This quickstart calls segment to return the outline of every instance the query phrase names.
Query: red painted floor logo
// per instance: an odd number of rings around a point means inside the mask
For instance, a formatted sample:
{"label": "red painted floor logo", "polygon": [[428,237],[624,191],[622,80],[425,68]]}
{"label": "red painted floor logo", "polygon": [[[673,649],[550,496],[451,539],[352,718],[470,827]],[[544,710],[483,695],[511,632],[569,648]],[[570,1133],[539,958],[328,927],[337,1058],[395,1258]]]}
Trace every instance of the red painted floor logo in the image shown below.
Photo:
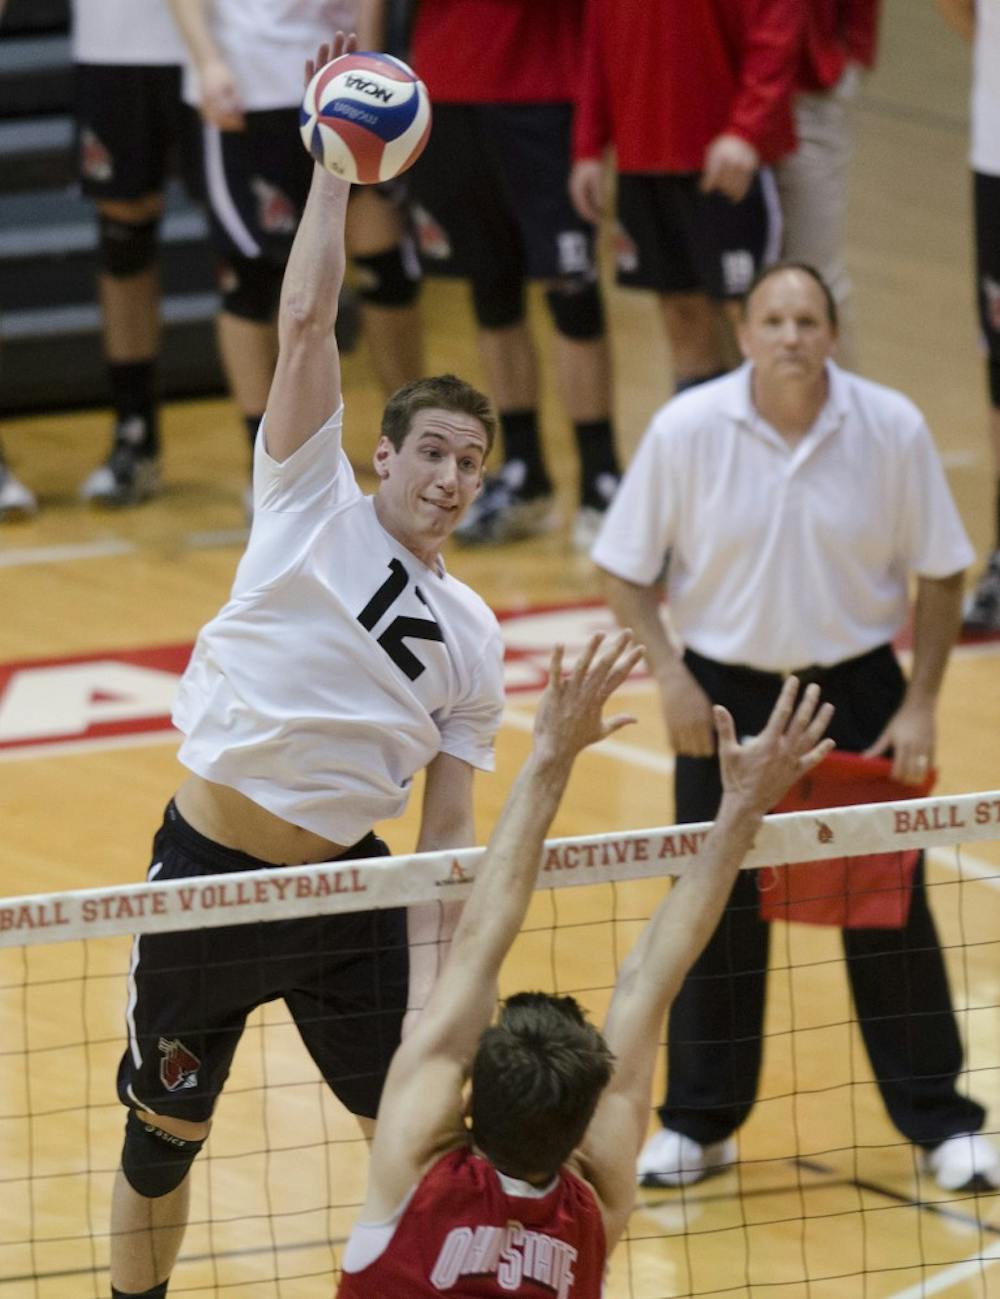
{"label": "red painted floor logo", "polygon": [[[122,738],[171,732],[170,711],[179,678],[191,654],[190,642],[135,650],[0,664],[0,752],[31,752],[82,743],[120,742]],[[507,691],[513,695],[542,689],[553,643],[564,642],[569,663],[594,631],[613,630],[613,620],[605,607],[597,602],[506,611],[499,613],[505,640],[505,674]]]}

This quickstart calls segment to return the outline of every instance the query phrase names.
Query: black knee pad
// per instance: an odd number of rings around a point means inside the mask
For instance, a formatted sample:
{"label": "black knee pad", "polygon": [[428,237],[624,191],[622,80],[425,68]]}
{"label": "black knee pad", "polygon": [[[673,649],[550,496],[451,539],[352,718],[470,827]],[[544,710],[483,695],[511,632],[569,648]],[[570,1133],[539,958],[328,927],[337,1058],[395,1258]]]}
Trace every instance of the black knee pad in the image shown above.
{"label": "black knee pad", "polygon": [[283,268],[263,258],[249,258],[239,256],[228,259],[220,268],[220,288],[224,310],[234,316],[258,323],[270,323],[275,317],[280,296]]}
{"label": "black knee pad", "polygon": [[991,357],[988,362],[988,379],[991,405],[995,408],[1000,409],[1000,357],[996,358]]}
{"label": "black knee pad", "polygon": [[130,1186],[139,1194],[146,1198],[159,1198],[176,1189],[183,1181],[205,1140],[185,1140],[163,1130],[152,1121],[139,1117],[134,1110],[129,1110],[121,1159],[122,1170]]}
{"label": "black knee pad", "polygon": [[356,272],[356,288],[362,301],[376,307],[399,308],[412,305],[419,293],[420,269],[411,244],[405,240],[395,247],[379,253],[357,256],[353,259]]}
{"label": "black knee pad", "polygon": [[589,341],[602,337],[605,329],[603,302],[597,282],[589,277],[566,277],[548,290],[546,296],[556,330],[561,336],[580,341]]}
{"label": "black knee pad", "polygon": [[159,221],[155,219],[141,223],[130,223],[99,214],[98,221],[100,266],[103,271],[117,279],[136,275],[147,269],[155,263],[157,250],[157,232]]}
{"label": "black knee pad", "polygon": [[525,318],[524,281],[518,274],[506,275],[500,274],[488,279],[479,278],[472,281],[473,306],[476,320],[479,326],[486,329],[502,329],[518,324]]}

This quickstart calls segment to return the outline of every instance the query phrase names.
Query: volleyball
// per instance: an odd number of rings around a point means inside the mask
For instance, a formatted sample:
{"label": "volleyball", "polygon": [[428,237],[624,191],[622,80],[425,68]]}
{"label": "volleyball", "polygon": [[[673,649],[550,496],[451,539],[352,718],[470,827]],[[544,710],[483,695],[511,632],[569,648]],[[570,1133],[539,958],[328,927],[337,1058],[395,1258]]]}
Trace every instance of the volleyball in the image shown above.
{"label": "volleyball", "polygon": [[300,129],[306,149],[327,170],[352,183],[373,184],[393,178],[410,167],[426,146],[431,124],[431,109],[426,87],[403,61],[382,53],[358,52],[342,55],[319,69],[306,87],[300,114]]}

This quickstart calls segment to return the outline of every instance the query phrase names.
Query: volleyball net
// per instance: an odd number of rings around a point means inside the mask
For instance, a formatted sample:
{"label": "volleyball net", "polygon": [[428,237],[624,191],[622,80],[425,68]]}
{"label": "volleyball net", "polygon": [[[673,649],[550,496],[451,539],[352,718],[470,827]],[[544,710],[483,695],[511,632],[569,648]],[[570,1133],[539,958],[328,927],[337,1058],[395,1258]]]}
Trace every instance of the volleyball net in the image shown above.
{"label": "volleyball net", "polygon": [[[917,1151],[889,1122],[874,1083],[847,987],[839,928],[783,921],[772,925],[763,1068],[755,1108],[738,1135],[738,1160],[718,1176],[678,1190],[640,1188],[629,1231],[611,1263],[607,1299],[664,1299],[676,1296],[869,1296],[904,1299],[933,1294],[1000,1296],[1000,1195],[986,1191],[944,1192],[927,1176]],[[266,960],[269,923],[290,921],[466,898],[483,854],[481,848],[0,899],[0,1299],[89,1299],[109,1295],[110,1195],[121,1148],[124,1113],[114,1091],[124,1043],[133,936],[201,932],[215,950],[236,927],[254,925]],[[216,1114],[212,1136],[193,1167],[190,1222],[170,1295],[298,1299],[331,1294],[342,1246],[363,1197],[367,1154],[356,1125],[319,1077],[280,998],[251,1015]],[[926,853],[926,887],[940,936],[966,1058],[962,1087],[986,1108],[986,1135],[1000,1128],[1000,790],[975,794],[775,815],[766,820],[746,861],[762,898],[773,892],[782,863],[827,863],[815,871],[825,903],[846,885],[845,859],[877,857],[902,872],[914,852]],[[622,958],[673,877],[696,869],[707,824],[549,840],[545,847],[535,899],[503,973],[502,995],[527,987],[574,994],[600,1023]],[[915,1038],[924,1030],[919,988],[900,986],[897,1006]],[[873,887],[894,896],[906,886],[898,876]],[[651,1106],[662,1098],[662,1071]]]}

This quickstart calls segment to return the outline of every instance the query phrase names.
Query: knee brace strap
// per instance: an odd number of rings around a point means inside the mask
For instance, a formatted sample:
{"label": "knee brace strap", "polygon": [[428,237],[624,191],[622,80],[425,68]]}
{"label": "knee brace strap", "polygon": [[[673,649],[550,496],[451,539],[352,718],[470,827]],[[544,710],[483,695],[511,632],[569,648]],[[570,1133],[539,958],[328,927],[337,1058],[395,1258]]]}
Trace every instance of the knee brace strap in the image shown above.
{"label": "knee brace strap", "polygon": [[147,1198],[158,1198],[176,1189],[183,1181],[205,1140],[185,1140],[165,1131],[153,1122],[139,1116],[131,1109],[127,1118],[121,1163],[123,1172],[130,1186],[139,1194]]}
{"label": "knee brace strap", "polygon": [[489,279],[474,279],[472,286],[474,313],[479,326],[486,329],[501,329],[520,323],[524,318],[524,284],[520,276],[499,274]]}
{"label": "knee brace strap", "polygon": [[133,276],[149,268],[156,261],[157,230],[159,223],[156,219],[141,223],[132,223],[119,220],[100,214],[98,220],[100,266],[106,273],[116,278],[123,278]]}
{"label": "knee brace strap", "polygon": [[408,241],[403,241],[396,246],[379,253],[355,256],[354,263],[357,277],[356,285],[361,301],[378,307],[395,308],[410,306],[415,300],[419,290],[420,274],[419,265]]}
{"label": "knee brace strap", "polygon": [[224,310],[237,317],[259,323],[269,323],[274,319],[278,304],[283,273],[282,268],[263,258],[250,258],[238,256],[229,259],[220,267],[220,286]]}
{"label": "knee brace strap", "polygon": [[591,278],[565,278],[547,291],[546,296],[557,332],[567,338],[582,341],[592,340],[603,336],[605,325],[602,297],[596,281]]}
{"label": "knee brace strap", "polygon": [[988,362],[988,377],[991,405],[995,408],[1000,409],[1000,357],[995,358],[991,357]]}

